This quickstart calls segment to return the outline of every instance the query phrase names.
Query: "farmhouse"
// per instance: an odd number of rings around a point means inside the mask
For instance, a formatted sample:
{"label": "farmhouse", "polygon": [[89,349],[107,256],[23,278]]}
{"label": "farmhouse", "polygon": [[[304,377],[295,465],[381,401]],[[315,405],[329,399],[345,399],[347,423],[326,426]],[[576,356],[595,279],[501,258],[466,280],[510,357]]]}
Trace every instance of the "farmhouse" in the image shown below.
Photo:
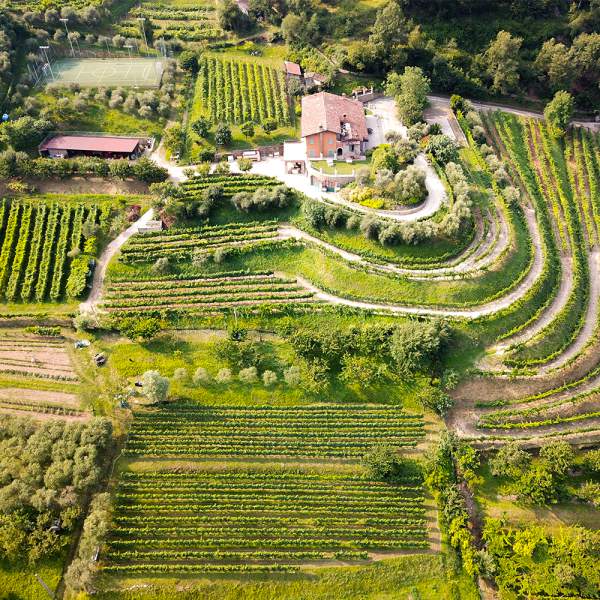
{"label": "farmhouse", "polygon": [[356,159],[364,156],[365,147],[368,140],[368,132],[363,105],[355,100],[325,92],[321,92],[313,95],[303,97],[302,102],[301,135],[306,145],[308,158],[319,158]]}
{"label": "farmhouse", "polygon": [[39,146],[39,155],[54,158],[66,158],[76,156],[91,156],[103,158],[122,158],[133,159],[138,157],[146,145],[146,140],[138,137],[127,137],[77,134],[79,135],[54,135],[47,137]]}

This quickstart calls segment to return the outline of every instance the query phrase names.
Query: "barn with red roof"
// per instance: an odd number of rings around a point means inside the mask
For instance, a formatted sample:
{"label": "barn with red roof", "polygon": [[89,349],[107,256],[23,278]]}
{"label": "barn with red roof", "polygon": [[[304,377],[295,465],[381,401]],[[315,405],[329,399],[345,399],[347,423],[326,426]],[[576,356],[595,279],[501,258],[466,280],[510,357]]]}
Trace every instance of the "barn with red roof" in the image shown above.
{"label": "barn with red roof", "polygon": [[91,156],[103,158],[125,158],[132,159],[137,158],[142,151],[146,143],[145,138],[120,136],[73,134],[54,134],[48,136],[39,146],[39,155],[54,158],[67,158],[75,156]]}

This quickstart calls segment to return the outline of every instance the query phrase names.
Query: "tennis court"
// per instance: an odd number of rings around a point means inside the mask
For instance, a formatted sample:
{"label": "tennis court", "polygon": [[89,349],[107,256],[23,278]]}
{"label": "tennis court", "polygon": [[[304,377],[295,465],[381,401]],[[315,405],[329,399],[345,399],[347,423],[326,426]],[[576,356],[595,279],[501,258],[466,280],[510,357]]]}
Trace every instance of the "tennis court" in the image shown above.
{"label": "tennis court", "polygon": [[105,87],[120,86],[152,88],[160,86],[164,67],[164,61],[156,58],[89,58],[75,59],[59,59],[51,65],[51,70],[46,68],[45,81],[64,84],[76,83],[84,87]]}

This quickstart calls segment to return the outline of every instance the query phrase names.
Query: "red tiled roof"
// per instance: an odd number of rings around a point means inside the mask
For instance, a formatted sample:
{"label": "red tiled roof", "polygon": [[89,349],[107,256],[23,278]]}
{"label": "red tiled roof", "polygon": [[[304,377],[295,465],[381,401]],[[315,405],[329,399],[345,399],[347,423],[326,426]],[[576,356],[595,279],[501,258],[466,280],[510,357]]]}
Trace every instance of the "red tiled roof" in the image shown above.
{"label": "red tiled roof", "polygon": [[140,142],[139,138],[128,138],[104,136],[87,136],[65,135],[57,135],[44,142],[40,147],[40,151],[57,150],[61,150],[101,152],[132,153],[136,148]]}
{"label": "red tiled roof", "polygon": [[284,63],[285,69],[288,74],[293,75],[301,76],[302,74],[300,65],[296,63],[288,61],[284,61]]}
{"label": "red tiled roof", "polygon": [[326,92],[321,92],[313,95],[302,97],[301,136],[305,137],[323,131],[328,131],[343,134],[346,139],[367,140],[368,134],[363,105],[358,101]]}

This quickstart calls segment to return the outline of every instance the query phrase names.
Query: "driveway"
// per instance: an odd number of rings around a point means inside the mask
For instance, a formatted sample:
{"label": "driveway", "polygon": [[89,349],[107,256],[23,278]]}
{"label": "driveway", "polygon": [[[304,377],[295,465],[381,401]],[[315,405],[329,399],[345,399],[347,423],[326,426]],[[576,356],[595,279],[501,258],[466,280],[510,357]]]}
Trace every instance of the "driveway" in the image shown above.
{"label": "driveway", "polygon": [[[414,163],[425,172],[426,176],[425,182],[428,194],[424,203],[411,213],[411,218],[405,220],[414,220],[429,217],[436,213],[447,198],[444,186],[436,172],[427,160],[424,154],[419,154]],[[385,141],[386,135],[390,132],[398,132],[407,139],[407,129],[398,118],[394,99],[390,97],[383,97],[367,104],[367,108],[371,110],[378,122],[377,135],[374,128],[374,139]]]}
{"label": "driveway", "polygon": [[131,237],[138,232],[140,227],[146,226],[153,217],[153,209],[150,208],[135,222],[107,245],[98,260],[94,271],[92,287],[87,300],[79,305],[79,309],[81,313],[90,313],[95,311],[100,300],[104,281],[109,262],[127,241]]}

